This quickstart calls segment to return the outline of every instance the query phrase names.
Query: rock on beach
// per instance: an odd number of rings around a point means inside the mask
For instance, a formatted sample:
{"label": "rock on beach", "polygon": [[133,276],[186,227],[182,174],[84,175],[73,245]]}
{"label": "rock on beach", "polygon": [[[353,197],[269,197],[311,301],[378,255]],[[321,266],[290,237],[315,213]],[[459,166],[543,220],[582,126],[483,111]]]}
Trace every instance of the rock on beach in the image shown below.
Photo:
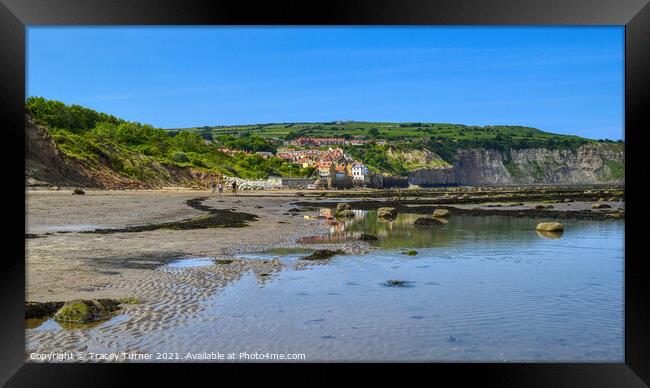
{"label": "rock on beach", "polygon": [[537,231],[550,232],[555,232],[564,231],[564,229],[563,225],[557,222],[542,222],[537,225],[536,228]]}
{"label": "rock on beach", "polygon": [[379,207],[377,211],[377,216],[380,218],[389,219],[393,219],[397,217],[397,211],[395,208],[391,207]]}
{"label": "rock on beach", "polygon": [[433,217],[440,218],[444,217],[448,217],[450,214],[449,210],[445,209],[436,209],[433,213]]}

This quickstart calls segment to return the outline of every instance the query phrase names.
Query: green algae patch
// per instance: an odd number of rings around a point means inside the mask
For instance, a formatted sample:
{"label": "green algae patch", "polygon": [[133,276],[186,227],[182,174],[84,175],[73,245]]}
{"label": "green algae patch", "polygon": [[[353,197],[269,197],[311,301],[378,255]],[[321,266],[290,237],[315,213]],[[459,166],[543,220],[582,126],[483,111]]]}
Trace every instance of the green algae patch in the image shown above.
{"label": "green algae patch", "polygon": [[120,304],[140,304],[141,302],[141,301],[138,297],[134,296],[131,296],[127,297],[121,298],[118,300]]}
{"label": "green algae patch", "polygon": [[98,300],[75,300],[67,302],[58,310],[54,316],[54,319],[59,322],[78,323],[84,323],[93,322],[99,320],[107,319],[111,317],[111,312],[117,310],[119,307],[119,302],[106,299],[102,299]]}
{"label": "green algae patch", "polygon": [[386,287],[392,287],[405,288],[410,287],[412,286],[412,282],[403,280],[398,280],[393,279],[389,280],[385,281],[387,282],[381,283]]}

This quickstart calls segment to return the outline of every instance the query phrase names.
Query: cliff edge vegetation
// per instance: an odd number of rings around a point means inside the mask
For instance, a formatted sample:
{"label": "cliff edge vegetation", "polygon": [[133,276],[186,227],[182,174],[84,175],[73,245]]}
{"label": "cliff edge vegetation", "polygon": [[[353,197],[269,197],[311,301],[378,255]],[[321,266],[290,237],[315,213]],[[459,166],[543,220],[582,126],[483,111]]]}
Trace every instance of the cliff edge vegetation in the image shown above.
{"label": "cliff edge vegetation", "polygon": [[[265,157],[252,153],[241,152],[232,154],[222,153],[217,145],[208,143],[198,134],[187,131],[168,131],[148,125],[121,119],[77,105],[67,105],[61,102],[38,97],[30,97],[26,102],[26,134],[28,156],[37,152],[30,152],[30,148],[36,145],[34,139],[38,138],[47,143],[49,137],[54,144],[48,145],[49,151],[57,155],[60,162],[80,171],[87,179],[76,180],[83,186],[116,187],[131,186],[158,187],[168,185],[190,185],[193,180],[207,176],[226,175],[252,179],[266,178],[271,175],[282,176],[310,176],[313,170],[273,157]],[[25,174],[35,181],[48,181],[39,177],[39,171],[33,168]]]}

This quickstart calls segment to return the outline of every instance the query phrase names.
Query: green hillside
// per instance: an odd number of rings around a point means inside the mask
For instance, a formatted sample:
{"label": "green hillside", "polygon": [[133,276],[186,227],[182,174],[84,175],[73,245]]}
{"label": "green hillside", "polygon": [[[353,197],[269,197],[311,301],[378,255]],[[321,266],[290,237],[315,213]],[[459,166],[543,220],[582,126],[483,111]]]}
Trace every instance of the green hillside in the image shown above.
{"label": "green hillside", "polygon": [[[571,135],[554,134],[530,127],[501,125],[495,126],[469,126],[460,124],[436,123],[352,122],[312,123],[277,123],[253,125],[227,126],[209,126],[181,129],[200,135],[205,138],[230,141],[230,146],[238,146],[231,141],[236,138],[241,142],[255,142],[266,145],[270,148],[301,136],[308,137],[339,137],[349,139],[361,139],[370,143],[361,145],[341,147],[350,155],[368,165],[372,171],[403,175],[415,168],[428,167],[436,165],[454,164],[458,149],[480,148],[507,151],[513,149],[541,148],[550,149],[574,149],[590,143],[612,143],[612,146],[622,146],[608,139],[595,140]],[[424,150],[434,153],[442,159],[421,163],[401,157],[391,157],[388,150],[393,150],[395,155],[409,155]]]}
{"label": "green hillside", "polygon": [[556,134],[529,127],[500,125],[494,126],[470,126],[459,124],[437,123],[343,122],[332,123],[284,123],[232,126],[211,126],[188,128],[186,130],[215,138],[225,135],[238,136],[255,135],[266,139],[289,140],[302,136],[309,137],[338,137],[386,140],[393,144],[427,145],[429,143],[447,143],[449,149],[478,147],[498,149],[523,148],[576,148],[587,143],[598,141],[577,136]]}
{"label": "green hillside", "polygon": [[192,168],[203,171],[247,178],[265,178],[270,175],[287,176],[310,176],[312,169],[303,169],[296,165],[275,157],[265,159],[258,155],[236,154],[232,156],[220,152],[217,144],[206,144],[201,136],[190,131],[172,132],[135,122],[130,122],[77,105],[67,105],[61,102],[37,97],[30,97],[26,102],[26,111],[36,123],[47,127],[50,134],[57,145],[66,156],[73,158],[91,167],[109,166],[113,170],[123,176],[144,181],[156,178],[165,172],[157,166],[165,165],[182,168]]}

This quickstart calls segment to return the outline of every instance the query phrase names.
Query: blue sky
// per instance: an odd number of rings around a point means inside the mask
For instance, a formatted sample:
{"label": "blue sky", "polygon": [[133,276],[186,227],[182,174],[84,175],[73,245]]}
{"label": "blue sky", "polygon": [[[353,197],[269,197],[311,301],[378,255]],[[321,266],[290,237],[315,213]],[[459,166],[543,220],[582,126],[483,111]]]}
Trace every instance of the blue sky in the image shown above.
{"label": "blue sky", "polygon": [[242,27],[29,27],[27,37],[27,95],[44,97],[82,105],[126,119],[165,128],[228,124],[346,120],[461,123],[471,125],[526,125],[552,132],[574,134],[592,138],[622,139],[624,128],[624,27]]}

